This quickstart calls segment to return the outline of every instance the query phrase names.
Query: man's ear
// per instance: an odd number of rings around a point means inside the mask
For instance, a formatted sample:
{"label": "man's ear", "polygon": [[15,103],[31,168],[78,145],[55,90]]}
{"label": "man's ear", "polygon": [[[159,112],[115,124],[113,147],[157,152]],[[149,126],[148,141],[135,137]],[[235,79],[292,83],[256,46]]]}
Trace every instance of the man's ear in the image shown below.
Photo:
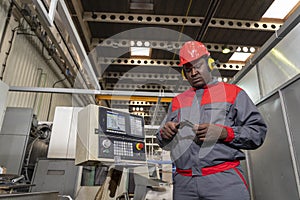
{"label": "man's ear", "polygon": [[210,57],[208,59],[208,65],[209,71],[212,71],[213,70],[216,63],[214,59]]}
{"label": "man's ear", "polygon": [[183,80],[187,80],[184,69],[183,70],[182,68],[181,73]]}

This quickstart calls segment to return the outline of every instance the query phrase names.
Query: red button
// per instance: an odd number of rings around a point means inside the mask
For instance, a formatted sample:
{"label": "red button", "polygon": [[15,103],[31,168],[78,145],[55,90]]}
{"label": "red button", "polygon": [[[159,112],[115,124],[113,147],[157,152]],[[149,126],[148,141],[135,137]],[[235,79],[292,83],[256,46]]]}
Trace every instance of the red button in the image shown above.
{"label": "red button", "polygon": [[142,150],[144,148],[144,144],[142,143],[137,143],[136,146],[137,151],[138,150]]}

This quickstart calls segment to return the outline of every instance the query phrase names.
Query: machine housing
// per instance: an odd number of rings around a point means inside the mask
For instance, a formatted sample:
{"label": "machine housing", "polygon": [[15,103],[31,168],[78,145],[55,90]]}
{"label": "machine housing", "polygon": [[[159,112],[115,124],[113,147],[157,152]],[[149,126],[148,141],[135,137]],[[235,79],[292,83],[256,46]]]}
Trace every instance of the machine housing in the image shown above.
{"label": "machine housing", "polygon": [[142,164],[146,164],[144,121],[142,116],[136,115],[113,109],[95,105],[88,105],[79,112],[78,117],[78,130],[76,142],[76,152],[75,165],[96,165],[100,163],[105,165],[118,164],[123,165]]}

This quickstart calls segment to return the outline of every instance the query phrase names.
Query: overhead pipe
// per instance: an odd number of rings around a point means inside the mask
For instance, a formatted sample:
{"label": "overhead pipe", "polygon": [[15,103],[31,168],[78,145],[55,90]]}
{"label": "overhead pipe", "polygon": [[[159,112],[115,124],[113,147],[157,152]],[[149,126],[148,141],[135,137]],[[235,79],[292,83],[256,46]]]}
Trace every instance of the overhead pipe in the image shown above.
{"label": "overhead pipe", "polygon": [[203,38],[208,28],[208,26],[218,7],[221,1],[222,0],[211,0],[208,8],[206,13],[204,17],[204,21],[203,22],[200,30],[196,38],[197,41],[202,41]]}

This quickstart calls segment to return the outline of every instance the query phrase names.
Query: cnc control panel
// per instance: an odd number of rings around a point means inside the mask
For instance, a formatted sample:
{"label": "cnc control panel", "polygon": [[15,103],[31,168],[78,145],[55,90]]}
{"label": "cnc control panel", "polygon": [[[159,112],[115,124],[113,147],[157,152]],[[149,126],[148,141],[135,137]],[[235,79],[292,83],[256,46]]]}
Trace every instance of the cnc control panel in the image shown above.
{"label": "cnc control panel", "polygon": [[93,165],[98,163],[107,164],[120,163],[141,164],[146,162],[146,149],[145,144],[144,121],[143,116],[135,115],[129,113],[113,109],[95,105],[89,105],[82,109],[78,114],[78,124],[77,128],[78,132],[76,140],[76,148],[75,165]]}

